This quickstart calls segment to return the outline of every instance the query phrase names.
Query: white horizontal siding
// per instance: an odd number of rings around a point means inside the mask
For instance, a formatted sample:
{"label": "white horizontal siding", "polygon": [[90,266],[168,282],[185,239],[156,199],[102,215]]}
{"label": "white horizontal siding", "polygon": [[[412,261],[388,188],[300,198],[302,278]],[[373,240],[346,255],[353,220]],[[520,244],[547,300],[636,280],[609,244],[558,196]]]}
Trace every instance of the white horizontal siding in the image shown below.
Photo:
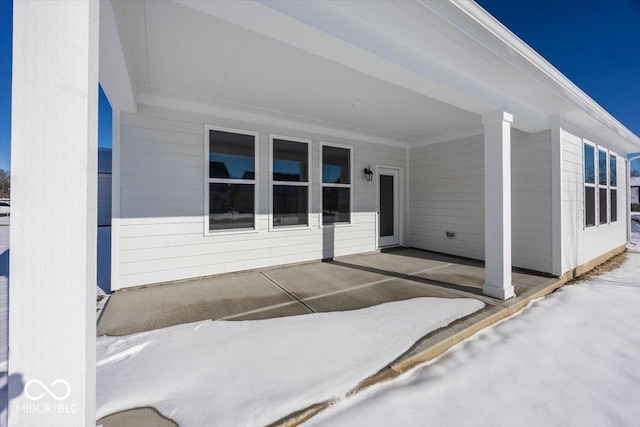
{"label": "white horizontal siding", "polygon": [[[410,222],[408,230],[409,246],[478,259],[484,259],[484,151],[482,134],[458,140],[423,146],[410,149],[409,157],[410,183]],[[452,231],[457,234],[452,238],[446,237],[446,231]]]}
{"label": "white horizontal siding", "polygon": [[[484,144],[482,134],[457,140],[410,149],[410,204],[409,244],[414,247],[478,259],[484,259]],[[512,134],[512,258],[513,266],[546,272],[552,271],[551,241],[551,164],[550,132],[526,134],[513,129]],[[446,236],[447,231],[456,232],[453,238]]]}
{"label": "white horizontal siding", "polygon": [[[120,288],[217,274],[371,251],[377,248],[375,182],[365,182],[363,168],[384,165],[400,167],[406,171],[406,148],[371,144],[320,135],[184,112],[141,106],[137,115],[121,114],[119,254],[118,265]],[[204,236],[204,166],[204,124],[250,130],[259,132],[258,204],[257,228],[255,232]],[[269,231],[269,134],[310,139],[312,156],[310,194],[312,207],[309,228]],[[353,146],[353,192],[352,225],[319,228],[319,149],[320,141]]]}
{"label": "white horizontal siding", "polygon": [[[626,205],[626,166],[623,155],[618,157],[617,164],[617,211],[618,220],[613,223],[598,225],[586,228],[584,224],[583,138],[578,130],[565,128],[561,130],[562,158],[562,208],[563,212],[562,231],[562,273],[567,272],[596,258],[626,243],[627,210]],[[590,140],[606,149],[615,149],[604,142]]]}
{"label": "white horizontal siding", "polygon": [[512,170],[512,262],[513,266],[544,272],[552,272],[552,198],[551,145],[551,132],[547,131],[533,134],[528,134],[512,129],[512,160],[511,164]]}

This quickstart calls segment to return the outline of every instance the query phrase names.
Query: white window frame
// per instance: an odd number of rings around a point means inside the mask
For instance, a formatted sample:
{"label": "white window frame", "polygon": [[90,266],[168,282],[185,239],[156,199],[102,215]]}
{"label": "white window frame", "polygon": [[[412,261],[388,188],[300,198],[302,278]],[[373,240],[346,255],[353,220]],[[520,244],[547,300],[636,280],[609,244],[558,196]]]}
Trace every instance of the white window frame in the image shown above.
{"label": "white window frame", "polygon": [[[609,186],[610,177],[609,174],[609,151],[605,148],[601,146],[597,146],[596,155],[597,170],[596,179],[597,197],[596,195],[597,206],[596,210],[597,214],[596,216],[597,220],[596,226],[603,226],[610,223]],[[606,222],[601,222],[600,211],[600,189],[605,188],[606,206],[605,210],[607,215]],[[600,169],[600,152],[604,152],[606,157],[605,164],[605,185],[600,184],[600,175],[602,172]]]}
{"label": "white window frame", "polygon": [[[259,208],[259,148],[260,144],[259,137],[259,132],[249,130],[223,127],[204,124],[204,213],[203,217],[204,233],[205,236],[213,236],[239,234],[258,233],[257,224]],[[210,130],[254,136],[254,148],[255,178],[252,180],[215,178],[210,178],[209,161],[209,145],[210,147],[209,134]],[[254,221],[253,228],[214,230],[209,230],[209,183],[244,184],[254,184]]]}
{"label": "white window frame", "polygon": [[[354,175],[354,147],[350,145],[337,144],[319,141],[319,170],[318,174],[319,178],[319,207],[318,220],[319,228],[332,227],[351,227],[353,223],[353,212],[354,208],[353,203],[353,189],[355,176]],[[347,149],[349,150],[350,172],[350,184],[325,184],[323,181],[323,146]],[[350,202],[349,219],[349,223],[338,223],[323,225],[323,187],[345,188],[349,188]]]}
{"label": "white window frame", "polygon": [[[617,203],[618,193],[619,187],[617,183],[618,179],[618,168],[619,156],[613,151],[609,150],[608,162],[607,166],[609,171],[608,176],[608,181],[609,187],[608,192],[609,204],[608,208],[609,222],[611,224],[618,222],[617,217],[619,213],[617,208],[616,210],[616,219],[617,220],[613,221],[611,216],[612,204]],[[611,159],[615,157],[616,163],[616,172],[615,170],[616,178],[616,184],[614,187],[611,183]],[[614,201],[611,197],[611,192],[612,188],[616,190],[616,200]]]}
{"label": "white window frame", "polygon": [[[583,187],[583,227],[585,230],[599,225],[598,182],[599,177],[598,172],[598,147],[593,143],[585,139],[584,138],[582,149],[582,158],[583,160],[582,165]],[[594,149],[594,183],[587,183],[585,170],[586,168],[586,159],[584,153],[584,147],[586,144]],[[595,211],[594,216],[595,223],[592,225],[587,225],[586,187],[594,188],[594,207]]]}
{"label": "white window frame", "polygon": [[[277,232],[282,231],[307,229],[311,228],[311,203],[312,197],[311,190],[312,168],[312,141],[308,139],[292,137],[280,135],[270,134],[269,137],[269,223],[269,231],[273,231]],[[273,205],[274,201],[273,190],[275,185],[284,186],[292,186],[307,187],[307,225],[273,226]],[[273,179],[274,170],[273,165],[274,160],[273,147],[274,140],[282,140],[299,143],[307,144],[307,182],[285,181],[278,181]]]}

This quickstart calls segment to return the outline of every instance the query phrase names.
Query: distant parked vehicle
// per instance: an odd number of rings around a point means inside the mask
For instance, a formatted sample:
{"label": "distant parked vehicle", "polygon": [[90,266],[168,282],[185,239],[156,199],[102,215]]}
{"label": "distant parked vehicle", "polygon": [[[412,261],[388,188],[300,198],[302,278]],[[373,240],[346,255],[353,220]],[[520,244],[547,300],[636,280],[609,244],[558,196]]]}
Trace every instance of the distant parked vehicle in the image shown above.
{"label": "distant parked vehicle", "polygon": [[0,203],[0,216],[9,216],[10,214],[10,201],[6,200],[1,200]]}

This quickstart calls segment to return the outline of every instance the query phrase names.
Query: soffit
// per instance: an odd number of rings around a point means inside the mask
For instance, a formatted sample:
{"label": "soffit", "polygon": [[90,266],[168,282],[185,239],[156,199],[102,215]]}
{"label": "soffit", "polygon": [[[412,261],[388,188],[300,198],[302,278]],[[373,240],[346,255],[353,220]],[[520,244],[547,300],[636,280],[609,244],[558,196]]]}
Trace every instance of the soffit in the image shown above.
{"label": "soffit", "polygon": [[211,105],[250,110],[277,117],[316,123],[373,134],[409,144],[455,132],[479,127],[481,123],[479,115],[396,85],[194,9],[174,2],[113,2],[132,81],[137,93],[152,95]]}
{"label": "soffit", "polygon": [[637,138],[493,18],[473,3],[400,1],[396,2],[293,2],[289,1],[235,2],[203,2],[195,0],[181,0],[176,2],[118,2],[114,4],[129,70],[138,93],[244,110],[266,115],[358,131],[412,144],[479,128],[481,114],[504,107],[514,114],[514,127],[528,133],[550,128],[550,116],[557,116],[628,149],[640,143]]}

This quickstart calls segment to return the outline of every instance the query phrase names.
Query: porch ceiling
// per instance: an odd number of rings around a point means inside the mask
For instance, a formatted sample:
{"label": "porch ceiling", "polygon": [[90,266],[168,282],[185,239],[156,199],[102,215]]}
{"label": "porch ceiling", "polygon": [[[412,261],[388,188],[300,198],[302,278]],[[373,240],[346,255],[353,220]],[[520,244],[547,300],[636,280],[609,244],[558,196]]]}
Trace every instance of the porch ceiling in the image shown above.
{"label": "porch ceiling", "polygon": [[454,133],[480,131],[481,119],[479,115],[398,86],[202,12],[174,2],[113,2],[113,7],[132,85],[136,95],[144,94],[249,112],[255,112],[276,118],[310,122],[412,144]]}
{"label": "porch ceiling", "polygon": [[134,110],[136,102],[189,109],[264,121],[266,117],[296,127],[305,126],[319,131],[336,130],[342,134],[375,141],[407,145],[441,141],[482,131],[480,115],[504,108],[514,115],[513,127],[529,133],[550,129],[553,116],[582,130],[589,137],[615,145],[620,151],[638,151],[640,139],[474,2],[368,1],[216,1],[186,0],[164,1],[102,1],[117,32],[109,30],[110,25],[101,25],[101,57],[101,81],[125,112]]}

